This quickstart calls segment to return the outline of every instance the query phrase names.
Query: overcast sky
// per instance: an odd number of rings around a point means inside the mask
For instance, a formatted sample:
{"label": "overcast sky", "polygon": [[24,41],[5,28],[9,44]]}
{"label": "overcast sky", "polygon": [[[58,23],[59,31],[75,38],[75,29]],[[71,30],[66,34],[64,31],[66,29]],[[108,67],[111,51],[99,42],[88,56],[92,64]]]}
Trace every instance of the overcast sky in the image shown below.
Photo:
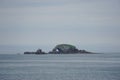
{"label": "overcast sky", "polygon": [[[65,43],[72,44],[76,46],[80,49],[85,49],[90,51],[101,52],[120,52],[120,0],[0,0],[0,51],[5,53],[9,53],[9,51],[14,51],[15,50],[15,46],[19,46],[25,47],[26,50],[27,50],[31,49],[29,48],[28,47],[40,48],[46,50],[50,50],[57,44]],[[9,50],[4,50],[7,49]]]}

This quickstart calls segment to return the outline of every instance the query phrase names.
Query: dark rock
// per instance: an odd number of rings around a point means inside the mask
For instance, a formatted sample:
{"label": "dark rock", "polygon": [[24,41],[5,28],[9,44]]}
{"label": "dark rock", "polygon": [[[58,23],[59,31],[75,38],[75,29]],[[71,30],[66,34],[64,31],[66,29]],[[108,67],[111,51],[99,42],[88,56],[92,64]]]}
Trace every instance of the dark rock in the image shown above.
{"label": "dark rock", "polygon": [[37,54],[45,54],[45,52],[44,52],[40,49],[39,49],[34,53]]}
{"label": "dark rock", "polygon": [[35,52],[24,52],[24,54],[35,54]]}
{"label": "dark rock", "polygon": [[39,49],[35,52],[24,52],[24,54],[45,54],[45,52],[44,52],[40,49]]}

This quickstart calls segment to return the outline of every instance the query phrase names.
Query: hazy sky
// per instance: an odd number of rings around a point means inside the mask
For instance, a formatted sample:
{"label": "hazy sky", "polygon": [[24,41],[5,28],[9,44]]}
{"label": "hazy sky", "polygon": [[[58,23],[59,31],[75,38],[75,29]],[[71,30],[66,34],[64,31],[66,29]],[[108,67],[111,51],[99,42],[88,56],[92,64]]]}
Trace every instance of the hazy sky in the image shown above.
{"label": "hazy sky", "polygon": [[27,50],[31,49],[27,47],[29,47],[40,48],[46,50],[50,50],[57,44],[63,43],[67,43],[72,44],[76,46],[80,49],[85,49],[90,51],[103,52],[120,52],[120,0],[0,0],[0,51],[7,52],[17,50],[16,48],[15,50],[15,46],[21,46],[26,48],[23,48]]}

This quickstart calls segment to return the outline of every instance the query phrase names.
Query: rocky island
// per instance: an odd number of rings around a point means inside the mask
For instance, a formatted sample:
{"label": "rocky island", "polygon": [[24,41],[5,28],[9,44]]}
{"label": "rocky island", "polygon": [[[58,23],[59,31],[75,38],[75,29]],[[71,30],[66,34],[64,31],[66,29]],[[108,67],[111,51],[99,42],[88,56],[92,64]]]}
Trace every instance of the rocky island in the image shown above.
{"label": "rocky island", "polygon": [[78,53],[76,54],[83,53],[92,53],[85,50],[80,50],[75,47],[75,46],[68,44],[58,44],[60,45],[56,45],[53,49],[53,50],[47,53],[44,52],[40,49],[39,49],[35,52],[24,52],[24,54],[75,54]]}
{"label": "rocky island", "polygon": [[44,52],[40,49],[39,49],[35,52],[24,52],[24,54],[47,54]]}

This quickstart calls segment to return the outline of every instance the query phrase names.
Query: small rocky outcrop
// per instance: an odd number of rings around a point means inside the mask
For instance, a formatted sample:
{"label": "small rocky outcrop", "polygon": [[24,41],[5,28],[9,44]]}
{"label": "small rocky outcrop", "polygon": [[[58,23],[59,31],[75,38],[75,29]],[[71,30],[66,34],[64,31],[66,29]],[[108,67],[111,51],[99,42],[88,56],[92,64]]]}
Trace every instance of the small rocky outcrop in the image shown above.
{"label": "small rocky outcrop", "polygon": [[35,52],[24,52],[24,54],[45,54],[45,52],[44,52],[40,49],[39,49]]}

